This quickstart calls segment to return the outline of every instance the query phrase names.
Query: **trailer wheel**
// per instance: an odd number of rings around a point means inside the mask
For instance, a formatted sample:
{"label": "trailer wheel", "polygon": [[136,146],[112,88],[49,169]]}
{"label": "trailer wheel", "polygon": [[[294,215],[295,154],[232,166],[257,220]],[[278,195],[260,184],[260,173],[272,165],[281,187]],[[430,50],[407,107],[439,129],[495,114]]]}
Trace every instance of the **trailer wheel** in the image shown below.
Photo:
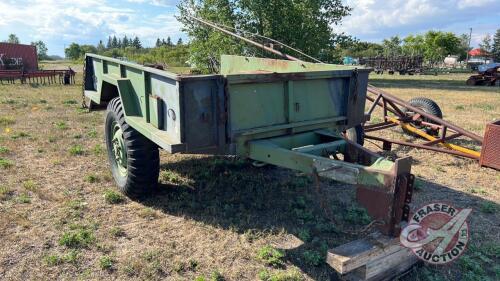
{"label": "trailer wheel", "polygon": [[125,117],[120,97],[116,97],[108,104],[105,122],[105,136],[109,162],[111,167],[112,174],[120,191],[129,197],[136,198],[143,196],[151,192],[158,185],[159,167],[159,153],[157,145],[155,144],[138,132],[125,122]]}
{"label": "trailer wheel", "polygon": [[[428,113],[439,118],[443,118],[442,112],[438,104],[434,101],[427,98],[419,97],[417,98],[411,99],[408,103],[412,106],[420,109],[427,113]],[[431,135],[436,135],[440,132],[438,131],[423,125],[411,124],[418,129],[424,130],[427,133]],[[408,109],[402,108],[404,113],[411,116],[415,114]],[[432,123],[431,120],[426,119],[421,117],[418,121],[422,121]],[[407,130],[403,130],[406,133],[414,136],[417,135]]]}
{"label": "trailer wheel", "polygon": [[353,142],[355,142],[362,146],[364,145],[364,129],[362,125],[358,125],[356,126],[351,128],[347,130],[345,134],[347,139]]}

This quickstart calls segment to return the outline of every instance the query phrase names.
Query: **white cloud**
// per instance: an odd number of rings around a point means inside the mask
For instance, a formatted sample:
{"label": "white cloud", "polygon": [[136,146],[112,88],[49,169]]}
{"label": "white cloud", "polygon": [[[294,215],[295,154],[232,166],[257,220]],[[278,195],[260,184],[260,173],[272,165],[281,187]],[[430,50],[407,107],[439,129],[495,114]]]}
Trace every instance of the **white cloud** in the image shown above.
{"label": "white cloud", "polygon": [[490,4],[494,2],[496,0],[462,0],[458,1],[458,6],[461,9],[472,8],[472,7],[476,8],[477,7],[485,7]]}
{"label": "white cloud", "polygon": [[[354,9],[351,16],[345,18],[342,25],[333,27],[336,32],[345,32],[351,35],[368,40],[375,41],[394,35],[406,35],[410,33],[420,33],[430,29],[448,30],[458,33],[468,33],[468,26],[473,27],[487,23],[493,23],[490,21],[496,21],[496,28],[500,28],[500,1],[496,0],[384,0],[347,0],[346,3]],[[479,38],[484,33],[492,31],[476,29],[475,32],[480,32]],[[450,29],[451,26],[457,29]]]}
{"label": "white cloud", "polygon": [[176,3],[176,1],[174,0],[127,0],[127,2],[141,4],[149,4],[154,6],[169,7],[174,7]]}
{"label": "white cloud", "polygon": [[[163,38],[169,36],[173,38],[184,36],[180,30],[182,26],[174,19],[175,7],[175,0],[162,1],[158,0],[127,0],[143,4],[137,6],[120,1],[102,0],[75,0],[71,1],[55,0],[14,1],[10,0],[0,0],[0,37],[5,37],[10,33],[17,33],[23,42],[38,40],[45,40],[49,46],[49,52],[55,52],[61,54],[64,46],[74,42],[89,44],[95,44],[100,40],[106,40],[109,35],[126,36],[139,36],[146,46],[154,44],[157,37]],[[147,7],[162,6],[162,8],[151,8]]]}

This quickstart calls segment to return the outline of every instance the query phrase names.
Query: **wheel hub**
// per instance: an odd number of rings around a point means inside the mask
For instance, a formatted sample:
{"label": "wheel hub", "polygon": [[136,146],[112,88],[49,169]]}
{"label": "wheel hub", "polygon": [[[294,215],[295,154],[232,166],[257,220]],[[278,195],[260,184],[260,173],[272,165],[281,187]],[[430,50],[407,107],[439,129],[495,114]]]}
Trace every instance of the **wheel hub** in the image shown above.
{"label": "wheel hub", "polygon": [[115,123],[113,127],[113,137],[111,143],[112,141],[114,159],[117,165],[119,171],[122,175],[126,175],[127,173],[127,153],[125,144],[123,136],[123,132],[119,124]]}

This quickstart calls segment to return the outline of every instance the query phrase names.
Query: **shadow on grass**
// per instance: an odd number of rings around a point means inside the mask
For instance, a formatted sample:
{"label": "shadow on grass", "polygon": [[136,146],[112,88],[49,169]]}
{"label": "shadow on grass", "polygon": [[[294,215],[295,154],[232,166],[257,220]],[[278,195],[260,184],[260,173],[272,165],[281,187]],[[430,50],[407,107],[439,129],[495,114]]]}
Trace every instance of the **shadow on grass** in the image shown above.
{"label": "shadow on grass", "polygon": [[428,79],[424,80],[418,79],[391,79],[379,78],[375,77],[370,78],[370,82],[373,86],[385,88],[414,89],[425,89],[442,90],[465,91],[481,91],[485,92],[498,93],[500,90],[500,88],[495,86],[466,86],[465,81],[458,80],[434,79]]}
{"label": "shadow on grass", "polygon": [[[299,246],[285,251],[287,261],[298,267],[314,280],[338,280],[340,276],[324,262],[327,250],[356,239],[359,235],[346,234],[345,230],[353,231],[361,229],[371,221],[365,211],[354,203],[354,187],[325,180],[321,182],[321,195],[316,192],[315,186],[310,177],[272,166],[257,168],[245,161],[227,157],[191,158],[172,163],[163,164],[159,192],[141,203],[170,215],[185,217],[223,229],[230,229],[244,235],[249,242],[269,233],[290,233],[304,242]],[[452,198],[467,198],[472,201],[481,200],[466,194],[460,194],[444,186],[424,182],[426,188],[438,189],[448,195],[441,199],[448,201]],[[327,204],[328,212],[321,208]]]}

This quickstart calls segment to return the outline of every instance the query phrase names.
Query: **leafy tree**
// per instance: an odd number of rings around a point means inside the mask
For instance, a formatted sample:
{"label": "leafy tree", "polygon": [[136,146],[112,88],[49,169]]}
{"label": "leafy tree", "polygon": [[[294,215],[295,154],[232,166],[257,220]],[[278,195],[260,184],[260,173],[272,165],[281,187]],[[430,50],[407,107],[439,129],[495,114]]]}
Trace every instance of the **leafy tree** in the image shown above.
{"label": "leafy tree", "polygon": [[400,36],[394,36],[386,40],[385,38],[382,43],[382,44],[384,51],[385,56],[398,56],[402,54],[402,49],[401,45],[402,41],[399,37]]}
{"label": "leafy tree", "polygon": [[426,48],[425,39],[423,35],[410,35],[403,39],[403,42],[402,51],[404,55],[413,56],[423,56],[425,52]]}
{"label": "leafy tree", "polygon": [[65,52],[66,58],[73,60],[76,60],[80,58],[82,51],[82,50],[79,44],[75,43],[72,43],[70,46],[65,49]]}
{"label": "leafy tree", "polygon": [[218,60],[221,54],[238,54],[251,55],[262,54],[261,50],[251,46],[236,39],[211,29],[192,20],[188,15],[193,15],[231,28],[235,28],[262,35],[278,40],[303,51],[308,54],[324,60],[332,60],[334,56],[332,49],[342,36],[334,33],[332,27],[340,22],[343,17],[349,14],[350,8],[342,4],[342,0],[293,0],[289,1],[277,0],[182,0],[178,6],[180,13],[178,20],[184,24],[184,29],[190,37],[191,63],[207,73],[210,69],[210,61]]}
{"label": "leafy tree", "polygon": [[490,35],[491,34],[487,34],[483,39],[481,43],[479,45],[480,48],[488,53],[490,53],[492,50],[492,39]]}
{"label": "leafy tree", "polygon": [[438,62],[443,60],[447,55],[451,55],[460,53],[461,47],[461,40],[454,34],[450,32],[432,31],[428,31],[424,36],[425,40],[426,48],[424,55],[427,60],[432,63]]}
{"label": "leafy tree", "polygon": [[348,42],[342,43],[336,51],[341,53],[342,56],[348,56],[357,58],[368,57],[374,57],[379,56],[383,54],[383,48],[380,44],[368,42],[364,42],[356,40],[353,40]]}
{"label": "leafy tree", "polygon": [[7,41],[7,43],[18,44],[20,43],[20,41],[18,37],[16,36],[18,35],[13,34],[9,34]]}
{"label": "leafy tree", "polygon": [[98,49],[95,46],[91,45],[80,45],[76,43],[72,43],[69,47],[65,49],[65,52],[66,58],[73,60],[78,60],[83,58],[86,53],[98,53]]}
{"label": "leafy tree", "polygon": [[39,60],[44,60],[48,59],[48,55],[47,54],[48,50],[45,43],[43,41],[39,40],[40,41],[32,42],[31,45],[36,47],[37,52],[37,56]]}
{"label": "leafy tree", "polygon": [[95,46],[91,45],[81,45],[80,48],[80,52],[79,59],[83,58],[86,53],[97,53],[97,48]]}
{"label": "leafy tree", "polygon": [[491,53],[496,62],[500,62],[500,29],[497,29],[497,30],[493,38],[493,41]]}
{"label": "leafy tree", "polygon": [[472,48],[471,49],[469,45],[470,35],[468,34],[463,34],[459,36],[460,44],[459,51],[458,55],[460,60],[464,60],[467,58],[467,54]]}
{"label": "leafy tree", "polygon": [[183,45],[183,41],[182,38],[179,38],[176,45],[179,46]]}

